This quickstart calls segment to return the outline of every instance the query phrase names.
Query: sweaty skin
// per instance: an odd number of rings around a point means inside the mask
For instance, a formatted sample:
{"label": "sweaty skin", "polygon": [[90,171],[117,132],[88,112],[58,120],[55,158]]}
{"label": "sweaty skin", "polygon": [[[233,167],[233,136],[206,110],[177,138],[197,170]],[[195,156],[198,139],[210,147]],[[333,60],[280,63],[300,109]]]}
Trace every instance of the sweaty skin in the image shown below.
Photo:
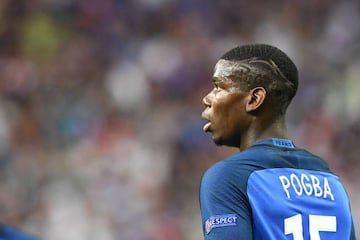
{"label": "sweaty skin", "polygon": [[[255,65],[259,64],[265,64],[274,71],[274,66],[268,61],[265,61],[254,58],[241,61],[232,61],[221,59],[216,63],[212,79],[214,87],[203,99],[203,104],[206,107],[201,116],[208,122],[203,126],[203,130],[212,134],[213,141],[218,145],[225,145],[239,148],[241,152],[257,140],[261,138],[271,137],[286,138],[287,134],[283,129],[286,129],[284,116],[282,114],[275,119],[272,111],[264,107],[260,108],[264,103],[266,96],[266,90],[262,87],[257,86],[250,88],[250,81],[256,81],[256,77],[261,77],[264,73]],[[262,117],[258,117],[261,110]],[[255,66],[250,65],[249,61]]]}
{"label": "sweaty skin", "polygon": [[220,78],[224,78],[240,74],[248,72],[251,70],[250,66],[246,66],[248,65],[243,62],[245,61],[231,61],[220,59],[215,66],[215,69],[214,76],[216,76]]}
{"label": "sweaty skin", "polygon": [[241,81],[234,80],[234,71],[237,71],[236,76],[237,74],[248,70],[241,65],[236,63],[236,66],[232,66],[234,62],[224,60],[220,60],[215,67],[212,79],[214,87],[203,99],[203,103],[206,107],[201,116],[208,121],[202,129],[206,132],[211,132],[215,143],[221,145],[230,145],[239,147],[241,129],[244,128],[243,124],[245,119],[244,112],[245,97],[248,93],[247,91],[243,91],[241,87]]}

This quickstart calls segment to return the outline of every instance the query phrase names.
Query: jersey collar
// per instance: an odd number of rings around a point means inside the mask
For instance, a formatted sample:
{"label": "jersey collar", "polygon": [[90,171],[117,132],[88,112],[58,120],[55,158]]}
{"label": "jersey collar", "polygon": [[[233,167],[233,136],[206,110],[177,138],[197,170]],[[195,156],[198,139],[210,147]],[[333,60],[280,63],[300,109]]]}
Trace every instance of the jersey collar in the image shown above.
{"label": "jersey collar", "polygon": [[275,138],[271,138],[269,139],[264,139],[256,141],[253,145],[253,146],[258,145],[272,145],[277,147],[288,148],[295,148],[295,145],[294,145],[292,140],[287,139]]}

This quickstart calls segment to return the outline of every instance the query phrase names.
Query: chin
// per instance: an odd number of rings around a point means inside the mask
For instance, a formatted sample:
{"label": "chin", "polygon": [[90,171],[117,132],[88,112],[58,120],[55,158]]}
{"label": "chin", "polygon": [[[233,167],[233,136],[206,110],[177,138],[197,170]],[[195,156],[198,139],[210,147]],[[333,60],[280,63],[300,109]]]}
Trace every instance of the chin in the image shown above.
{"label": "chin", "polygon": [[213,132],[212,137],[212,139],[215,144],[219,146],[223,145],[223,141],[221,137],[217,137],[216,134],[215,136]]}
{"label": "chin", "polygon": [[232,138],[228,138],[214,137],[213,135],[213,142],[218,146],[225,146],[239,148],[240,144],[240,137]]}
{"label": "chin", "polygon": [[213,142],[218,146],[222,146],[225,144],[223,142],[217,139],[213,139]]}

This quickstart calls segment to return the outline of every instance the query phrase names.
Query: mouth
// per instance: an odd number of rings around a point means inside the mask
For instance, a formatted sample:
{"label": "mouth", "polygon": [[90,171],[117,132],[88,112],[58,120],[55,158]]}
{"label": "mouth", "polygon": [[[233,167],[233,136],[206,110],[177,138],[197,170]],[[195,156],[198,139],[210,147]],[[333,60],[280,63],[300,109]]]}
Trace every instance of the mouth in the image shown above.
{"label": "mouth", "polygon": [[211,122],[207,122],[203,127],[203,131],[205,132],[208,132],[211,125]]}
{"label": "mouth", "polygon": [[205,110],[202,114],[202,117],[205,121],[206,119],[206,122],[203,127],[203,131],[206,132],[211,131],[209,130],[211,125],[211,121],[209,119],[207,115],[206,117]]}

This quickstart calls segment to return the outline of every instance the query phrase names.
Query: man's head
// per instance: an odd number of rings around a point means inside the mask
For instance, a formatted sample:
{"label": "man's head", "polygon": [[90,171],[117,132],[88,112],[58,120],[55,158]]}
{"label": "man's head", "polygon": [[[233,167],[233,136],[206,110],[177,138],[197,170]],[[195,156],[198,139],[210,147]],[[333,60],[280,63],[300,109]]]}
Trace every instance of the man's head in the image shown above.
{"label": "man's head", "polygon": [[224,54],[217,63],[214,70],[213,79],[214,88],[208,95],[204,97],[203,102],[206,107],[203,113],[203,117],[209,121],[204,127],[204,131],[212,132],[215,143],[222,145],[239,146],[242,134],[247,131],[252,127],[255,120],[267,119],[268,123],[284,116],[287,108],[295,94],[298,86],[298,73],[295,65],[286,54],[277,48],[269,45],[261,44],[238,46]]}

